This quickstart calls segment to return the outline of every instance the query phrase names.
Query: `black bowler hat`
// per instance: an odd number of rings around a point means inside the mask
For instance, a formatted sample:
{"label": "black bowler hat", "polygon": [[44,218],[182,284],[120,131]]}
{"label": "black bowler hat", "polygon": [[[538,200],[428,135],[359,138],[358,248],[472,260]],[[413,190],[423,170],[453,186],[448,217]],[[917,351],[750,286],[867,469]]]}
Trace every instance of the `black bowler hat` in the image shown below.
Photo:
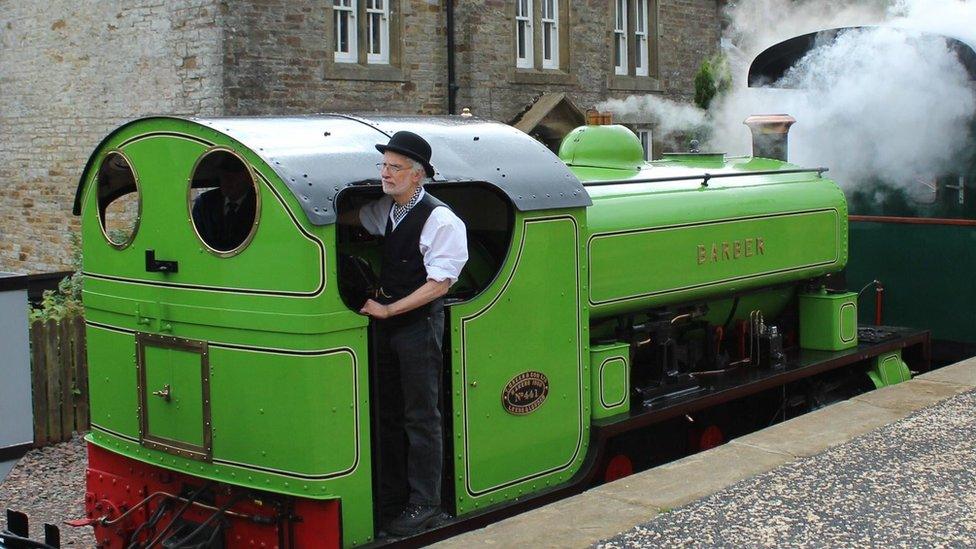
{"label": "black bowler hat", "polygon": [[389,150],[406,156],[421,163],[428,177],[433,177],[434,173],[434,168],[430,165],[431,149],[429,143],[420,136],[412,132],[406,131],[397,131],[390,139],[387,145],[380,144],[374,145],[379,152],[383,153]]}

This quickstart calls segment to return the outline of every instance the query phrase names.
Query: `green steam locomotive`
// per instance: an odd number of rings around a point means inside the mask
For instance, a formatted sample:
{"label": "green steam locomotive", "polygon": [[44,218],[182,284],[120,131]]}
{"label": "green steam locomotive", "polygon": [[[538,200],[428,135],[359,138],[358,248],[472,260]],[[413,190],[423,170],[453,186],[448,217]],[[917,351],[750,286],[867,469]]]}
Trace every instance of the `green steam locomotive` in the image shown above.
{"label": "green steam locomotive", "polygon": [[[848,261],[847,205],[842,191],[819,170],[803,169],[772,159],[685,152],[647,163],[638,139],[622,125],[586,125],[566,136],[558,156],[512,127],[465,117],[366,117],[334,114],[303,117],[194,119],[158,117],[133,121],[111,132],[92,154],[79,184],[74,210],[82,219],[91,412],[86,510],[98,540],[108,546],[180,546],[349,547],[377,544],[374,493],[376,411],[369,320],[356,311],[373,283],[380,242],[336,221],[338,215],[380,195],[375,145],[399,130],[412,130],[431,142],[436,175],[426,188],[466,222],[470,259],[447,298],[444,354],[445,494],[450,520],[414,541],[427,541],[630,471],[624,440],[648,426],[853,364],[872,366],[888,383],[925,334],[895,334],[882,344],[858,344],[855,295],[821,289]],[[193,208],[199,195],[220,187],[231,173],[246,174],[249,218],[235,237],[215,235]]]}

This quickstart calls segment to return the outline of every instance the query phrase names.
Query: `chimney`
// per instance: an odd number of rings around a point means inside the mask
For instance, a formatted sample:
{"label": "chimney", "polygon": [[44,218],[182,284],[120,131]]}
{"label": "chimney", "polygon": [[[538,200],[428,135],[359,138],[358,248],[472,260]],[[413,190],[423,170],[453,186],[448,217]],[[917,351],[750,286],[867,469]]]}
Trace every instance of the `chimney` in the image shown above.
{"label": "chimney", "polygon": [[612,112],[601,112],[594,108],[586,110],[586,121],[587,125],[609,125],[613,124],[612,117]]}
{"label": "chimney", "polygon": [[792,117],[785,114],[774,114],[772,115],[754,115],[747,118],[744,122],[751,130],[753,138],[753,157],[761,157],[788,161],[788,134],[790,127],[797,121]]}

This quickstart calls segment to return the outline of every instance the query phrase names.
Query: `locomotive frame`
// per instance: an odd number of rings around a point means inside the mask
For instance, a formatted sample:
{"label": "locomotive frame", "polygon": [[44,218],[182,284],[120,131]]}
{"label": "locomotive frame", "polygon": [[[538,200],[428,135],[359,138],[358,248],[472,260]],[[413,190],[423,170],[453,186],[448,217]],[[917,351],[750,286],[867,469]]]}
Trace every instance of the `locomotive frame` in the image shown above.
{"label": "locomotive frame", "polygon": [[[437,174],[428,188],[468,223],[471,258],[447,308],[445,402],[449,508],[458,518],[411,541],[423,542],[580,489],[599,476],[610,438],[902,348],[915,368],[927,369],[927,331],[899,331],[886,342],[833,353],[795,349],[789,363],[773,364],[731,349],[747,335],[741,323],[753,311],[767,311],[769,319],[795,307],[795,293],[843,267],[846,260],[846,201],[822,169],[804,170],[773,160],[685,154],[656,164],[643,164],[637,139],[620,126],[583,127],[567,138],[559,158],[515,128],[467,118],[319,116],[275,119],[184,119],[161,117],[133,121],[112,132],[94,152],[79,183],[74,212],[82,217],[92,416],[87,512],[99,539],[148,540],[157,534],[163,501],[183,502],[187,524],[209,534],[282,546],[358,546],[377,542],[373,500],[373,383],[367,319],[357,314],[348,294],[361,283],[343,258],[354,256],[368,264],[377,244],[336,226],[337,211],[378,194],[374,144],[400,129],[413,130],[431,141]],[[251,234],[229,253],[211,253],[192,218],[187,198],[194,188],[215,185],[202,159],[222,151],[231,152],[251,173],[259,206]],[[139,200],[138,224],[125,247],[113,246],[103,222],[107,205],[125,189],[102,174],[104,160],[117,152],[125,156]],[[650,271],[635,256],[677,252],[693,267],[673,260]],[[732,357],[750,366],[706,382],[695,375],[728,367]],[[797,319],[786,313],[781,328],[795,336]],[[716,261],[699,261],[703,245]],[[763,254],[755,253],[756,234],[763,238]]]}

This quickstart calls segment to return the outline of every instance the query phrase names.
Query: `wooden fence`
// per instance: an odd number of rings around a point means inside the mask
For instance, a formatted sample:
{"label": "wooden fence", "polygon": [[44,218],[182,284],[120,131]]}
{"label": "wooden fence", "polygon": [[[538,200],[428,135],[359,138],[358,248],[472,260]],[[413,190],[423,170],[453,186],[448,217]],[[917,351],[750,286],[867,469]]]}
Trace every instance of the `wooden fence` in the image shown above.
{"label": "wooden fence", "polygon": [[89,401],[84,318],[79,316],[58,322],[53,320],[32,322],[30,327],[34,430],[35,447],[69,440],[75,431],[82,432],[89,429]]}

